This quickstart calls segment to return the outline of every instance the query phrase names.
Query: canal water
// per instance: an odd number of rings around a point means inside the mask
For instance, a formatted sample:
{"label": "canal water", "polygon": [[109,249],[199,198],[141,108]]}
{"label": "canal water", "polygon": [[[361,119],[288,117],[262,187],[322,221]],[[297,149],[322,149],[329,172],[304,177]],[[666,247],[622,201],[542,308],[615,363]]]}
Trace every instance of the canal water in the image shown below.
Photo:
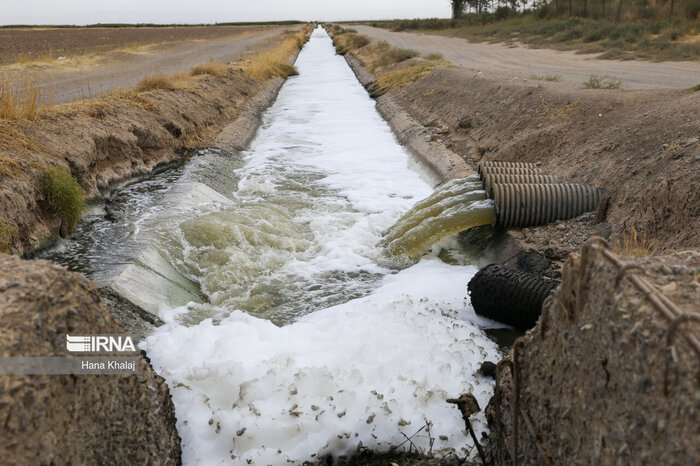
{"label": "canal water", "polygon": [[[316,29],[295,63],[301,75],[288,78],[248,151],[238,156],[217,150],[202,151],[185,166],[121,188],[110,204],[91,213],[72,239],[48,255],[99,280],[128,260],[128,250],[144,244],[154,245],[173,267],[198,285],[203,300],[162,312],[165,322],[142,343],[155,369],[166,379],[173,395],[185,464],[287,464],[350,455],[361,450],[417,449],[439,455],[475,453],[458,409],[444,400],[471,392],[485,409],[494,383],[476,373],[481,361],[499,359],[497,347],[481,330],[493,324],[475,315],[466,296],[466,284],[477,269],[463,260],[443,262],[434,251],[412,261],[387,255],[381,244],[382,237],[414,204],[434,191],[410,166],[409,158],[342,57],[336,55],[327,32]],[[157,202],[182,180],[204,182],[225,197],[226,202],[208,202],[178,210]],[[482,412],[474,423],[477,435],[488,429]]]}

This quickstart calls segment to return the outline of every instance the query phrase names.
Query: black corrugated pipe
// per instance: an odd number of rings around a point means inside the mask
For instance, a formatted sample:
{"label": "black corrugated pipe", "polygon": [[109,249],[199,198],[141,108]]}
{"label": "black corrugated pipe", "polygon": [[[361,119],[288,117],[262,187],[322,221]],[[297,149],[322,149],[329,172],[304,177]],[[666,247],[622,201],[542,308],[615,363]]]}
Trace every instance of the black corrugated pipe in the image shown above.
{"label": "black corrugated pipe", "polygon": [[528,273],[512,270],[500,264],[491,264],[477,272],[468,284],[468,290],[473,308],[477,314],[512,326],[519,330],[524,331],[534,327],[540,315],[543,303],[552,291],[558,286],[559,282]]}
{"label": "black corrugated pipe", "polygon": [[518,174],[517,174],[492,174],[490,173],[484,177],[483,184],[489,198],[493,198],[493,186],[496,184],[555,184],[559,182],[558,177],[551,175]]}
{"label": "black corrugated pipe", "polygon": [[592,186],[564,183],[566,184],[495,184],[493,188],[494,210],[494,227],[500,228],[533,226],[546,224],[558,220],[564,220],[576,217],[586,212],[595,210],[602,194],[600,190]]}

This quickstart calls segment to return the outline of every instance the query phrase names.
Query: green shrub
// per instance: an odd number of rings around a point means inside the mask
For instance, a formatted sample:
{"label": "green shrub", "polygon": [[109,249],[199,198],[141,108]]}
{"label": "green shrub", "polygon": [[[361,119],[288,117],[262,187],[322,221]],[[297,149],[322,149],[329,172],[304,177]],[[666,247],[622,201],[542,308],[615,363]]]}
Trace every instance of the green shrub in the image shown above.
{"label": "green shrub", "polygon": [[496,19],[501,20],[508,18],[508,17],[517,13],[509,7],[507,6],[500,6],[495,9],[494,15]]}
{"label": "green shrub", "polygon": [[370,39],[366,36],[353,33],[346,33],[348,34],[336,35],[333,38],[333,43],[338,54],[343,55],[348,52],[364,47],[370,43]]}
{"label": "green shrub", "polygon": [[74,232],[80,219],[81,215],[85,208],[84,190],[70,173],[61,168],[54,168],[49,171],[45,175],[43,188],[45,197],[50,207],[62,218],[61,235],[66,236]]}
{"label": "green shrub", "polygon": [[691,88],[691,89],[693,92],[697,92],[700,91],[700,83],[696,85]]}
{"label": "green shrub", "polygon": [[417,56],[420,55],[416,50],[396,48],[393,47],[388,50],[380,55],[376,63],[377,67],[383,67],[393,65]]}
{"label": "green shrub", "polygon": [[686,2],[685,9],[685,13],[687,18],[693,20],[700,19],[700,0],[691,0]]}
{"label": "green shrub", "polygon": [[13,239],[17,230],[17,226],[5,220],[0,219],[0,253],[9,253],[12,251]]}

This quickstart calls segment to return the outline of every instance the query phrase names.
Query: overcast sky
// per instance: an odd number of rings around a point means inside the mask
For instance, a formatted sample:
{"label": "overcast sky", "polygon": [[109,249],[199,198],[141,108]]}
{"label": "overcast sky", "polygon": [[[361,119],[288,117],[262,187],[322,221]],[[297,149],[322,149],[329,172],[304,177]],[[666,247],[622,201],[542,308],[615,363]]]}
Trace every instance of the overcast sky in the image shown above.
{"label": "overcast sky", "polygon": [[161,0],[0,0],[0,24],[76,24],[80,25],[100,22],[107,23],[204,23],[295,19],[302,20],[328,20],[412,18],[421,17],[448,17],[450,13],[450,0]]}

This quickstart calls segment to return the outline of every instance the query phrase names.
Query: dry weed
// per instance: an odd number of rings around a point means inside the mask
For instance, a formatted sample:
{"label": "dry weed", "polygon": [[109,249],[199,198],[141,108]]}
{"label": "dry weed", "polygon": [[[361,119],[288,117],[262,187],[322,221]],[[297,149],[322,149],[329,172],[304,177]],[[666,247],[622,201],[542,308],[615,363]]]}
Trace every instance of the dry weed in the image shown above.
{"label": "dry weed", "polygon": [[292,36],[285,39],[279,44],[272,48],[267,50],[248,60],[243,64],[242,68],[245,73],[258,79],[265,81],[275,77],[280,77],[284,78],[298,73],[294,66],[288,63],[289,58],[300,50],[308,38],[310,32],[310,28],[306,27]]}
{"label": "dry weed", "polygon": [[587,89],[613,89],[617,90],[622,88],[622,84],[620,80],[606,76],[601,77],[597,75],[592,74],[587,81],[583,82],[583,87]]}
{"label": "dry weed", "polygon": [[51,105],[51,96],[45,98],[44,93],[38,83],[36,76],[27,77],[26,76],[20,89],[16,89],[10,82],[6,75],[0,76],[0,119],[11,120],[35,118],[45,107]]}
{"label": "dry weed", "polygon": [[166,90],[185,89],[190,88],[190,76],[183,72],[173,74],[159,73],[154,75],[146,76],[139,81],[135,88],[136,92],[147,92],[157,90]]}
{"label": "dry weed", "polygon": [[226,75],[230,69],[227,65],[210,60],[209,62],[205,63],[198,64],[194,66],[190,69],[190,75],[193,76],[205,75],[220,76]]}
{"label": "dry weed", "polygon": [[436,69],[451,66],[451,63],[443,60],[433,60],[431,61],[425,61],[407,66],[403,68],[382,74],[377,78],[374,88],[371,93],[371,97],[377,97],[385,93],[397,88],[403,87],[424,78],[429,74]]}
{"label": "dry weed", "polygon": [[659,245],[656,240],[648,240],[646,232],[639,234],[633,224],[629,231],[625,231],[615,243],[615,251],[618,255],[625,256],[650,256],[655,254],[658,249]]}
{"label": "dry weed", "polygon": [[529,79],[536,80],[540,80],[545,81],[556,82],[561,81],[561,75],[556,74],[552,74],[540,75],[531,74]]}

